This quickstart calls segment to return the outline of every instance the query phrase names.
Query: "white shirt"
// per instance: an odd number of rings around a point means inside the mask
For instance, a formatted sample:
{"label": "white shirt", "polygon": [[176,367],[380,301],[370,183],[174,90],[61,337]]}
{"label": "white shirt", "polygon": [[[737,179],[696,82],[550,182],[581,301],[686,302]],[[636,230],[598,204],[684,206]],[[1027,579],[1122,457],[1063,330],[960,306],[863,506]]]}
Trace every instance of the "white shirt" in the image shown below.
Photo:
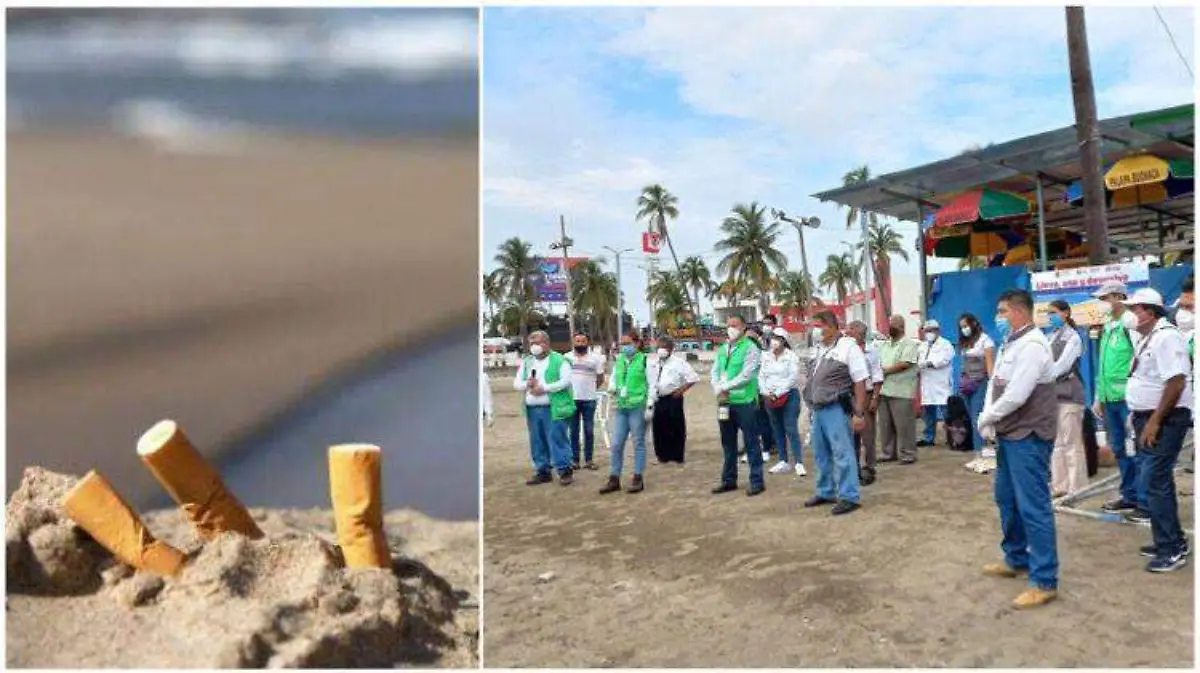
{"label": "white shirt", "polygon": [[922,405],[945,405],[951,392],[951,365],[954,355],[954,349],[948,340],[939,335],[932,343],[924,342],[918,347],[918,366]]}
{"label": "white shirt", "polygon": [[[980,427],[989,426],[1019,409],[1028,399],[1038,384],[1052,384],[1054,380],[1051,365],[1053,361],[1048,340],[1041,330],[1034,327],[1016,340],[1002,345],[997,355],[995,367],[987,386],[984,407],[977,422]],[[1005,385],[1004,392],[993,402],[993,385],[1000,382]]]}
{"label": "white shirt", "polygon": [[846,364],[852,381],[856,383],[865,381],[871,376],[864,353],[855,340],[849,337],[840,336],[832,346],[826,346],[822,341],[814,347],[813,361],[814,359],[813,371],[816,371],[822,361],[827,358]]}
{"label": "white shirt", "polygon": [[761,360],[758,377],[759,391],[761,395],[772,395],[781,396],[787,393],[795,387],[799,374],[799,358],[792,350],[784,348],[778,356],[771,350],[764,352]]}
{"label": "white shirt", "polygon": [[884,380],[884,374],[880,356],[877,347],[872,343],[868,343],[863,347],[864,356],[868,366],[869,376],[865,383],[866,389],[870,391],[874,390],[875,384],[882,384]]}
{"label": "white shirt", "polygon": [[654,388],[655,397],[666,397],[688,384],[694,384],[699,381],[699,376],[692,367],[684,358],[676,354],[672,354],[664,360],[658,360],[657,355],[649,356],[648,373],[649,379]]}
{"label": "white shirt", "polygon": [[975,357],[984,357],[986,349],[995,349],[995,343],[988,334],[982,333],[972,346],[964,350],[964,355]]}
{"label": "white shirt", "polygon": [[482,413],[484,417],[489,418],[493,416],[493,406],[492,395],[490,387],[490,378],[485,370],[483,370],[480,377],[481,383],[481,395]]}
{"label": "white shirt", "polygon": [[1052,375],[1057,379],[1070,371],[1077,360],[1082,356],[1082,341],[1077,331],[1068,325],[1064,325],[1061,329],[1049,337],[1049,341],[1053,342],[1060,338],[1065,329],[1065,342],[1063,350],[1059,357],[1052,365]]}
{"label": "white shirt", "polygon": [[[549,354],[540,359],[533,356],[527,356],[522,359],[514,380],[514,389],[521,391],[526,391],[525,402],[527,406],[548,406],[550,402],[549,394],[565,389],[572,384],[571,363],[564,358],[559,373],[559,379],[551,384],[545,383],[544,369],[549,366]],[[525,370],[527,363],[541,383],[546,393],[541,395],[536,395],[528,391],[528,384],[525,374]]]}
{"label": "white shirt", "polygon": [[597,377],[603,374],[605,369],[605,362],[603,357],[596,353],[589,352],[580,356],[573,351],[565,356],[571,364],[572,371],[571,382],[575,401],[589,401],[597,399]]}
{"label": "white shirt", "polygon": [[[715,362],[711,372],[710,382],[714,390],[718,394],[737,388],[750,380],[756,373],[762,352],[751,340],[744,359],[742,370],[732,377],[727,379],[725,374]],[[729,343],[720,346],[719,354],[723,350],[728,358],[729,348]]]}
{"label": "white shirt", "polygon": [[[1182,332],[1172,326],[1166,318],[1160,318],[1145,342],[1138,345],[1126,389],[1126,402],[1132,411],[1151,411],[1157,408],[1168,380],[1181,375],[1187,378],[1191,371],[1191,364],[1187,351],[1187,344]],[[1191,386],[1185,385],[1176,406],[1193,409],[1193,397]]]}

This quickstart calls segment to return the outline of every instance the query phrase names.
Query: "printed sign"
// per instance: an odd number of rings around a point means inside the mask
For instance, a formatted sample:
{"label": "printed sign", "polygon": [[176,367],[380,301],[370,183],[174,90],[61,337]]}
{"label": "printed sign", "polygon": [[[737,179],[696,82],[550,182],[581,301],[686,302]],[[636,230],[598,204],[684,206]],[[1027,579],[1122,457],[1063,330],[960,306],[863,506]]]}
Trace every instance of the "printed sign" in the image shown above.
{"label": "printed sign", "polygon": [[[567,299],[567,281],[566,274],[563,269],[563,260],[559,258],[539,258],[538,263],[539,275],[535,282],[535,287],[537,294],[537,301],[549,303],[565,303]],[[589,258],[581,257],[567,258],[567,269]]]}
{"label": "printed sign", "polygon": [[1128,293],[1132,294],[1136,289],[1149,286],[1149,265],[1145,262],[1081,267],[1031,274],[1031,284],[1035,307],[1035,318],[1038,325],[1043,327],[1048,324],[1045,314],[1049,302],[1061,299],[1071,306],[1072,319],[1081,327],[1102,324],[1105,319],[1104,307],[1106,303],[1091,296],[1105,283],[1117,281],[1125,285]]}
{"label": "printed sign", "polygon": [[661,234],[654,232],[643,232],[642,237],[643,252],[649,254],[657,254],[661,251],[662,239]]}

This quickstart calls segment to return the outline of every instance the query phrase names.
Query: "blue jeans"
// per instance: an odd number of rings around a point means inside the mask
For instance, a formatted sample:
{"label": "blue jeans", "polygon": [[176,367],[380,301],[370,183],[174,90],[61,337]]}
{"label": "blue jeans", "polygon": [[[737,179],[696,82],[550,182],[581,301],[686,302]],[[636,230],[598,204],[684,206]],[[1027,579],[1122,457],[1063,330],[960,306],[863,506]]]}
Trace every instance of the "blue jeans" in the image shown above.
{"label": "blue jeans", "polygon": [[922,416],[924,424],[923,440],[932,444],[935,440],[936,425],[938,421],[944,421],[945,417],[946,405],[922,405]]}
{"label": "blue jeans", "polygon": [[1146,483],[1142,476],[1143,455],[1139,452],[1131,457],[1126,455],[1126,420],[1130,412],[1124,400],[1103,403],[1104,421],[1109,445],[1116,456],[1121,477],[1120,484],[1120,492],[1123,500],[1136,505],[1140,510],[1149,511]]}
{"label": "blue jeans", "polygon": [[634,447],[634,475],[640,475],[644,474],[646,462],[646,446],[645,437],[646,431],[645,410],[644,406],[630,409],[615,409],[612,443],[612,453],[610,475],[620,477],[623,468],[624,446],[627,438],[632,434]]}
{"label": "blue jeans", "polygon": [[[1138,453],[1145,457],[1139,468],[1145,472],[1153,541],[1159,557],[1169,557],[1180,552],[1186,540],[1180,521],[1174,475],[1174,468],[1182,448],[1184,438],[1192,423],[1190,411],[1180,407],[1168,414],[1162,423],[1158,441],[1154,446],[1144,446],[1138,441]],[[1139,438],[1151,412],[1133,412],[1133,427]]]}
{"label": "blue jeans", "polygon": [[596,407],[596,400],[575,400],[576,411],[570,422],[570,439],[572,450],[573,462],[577,464],[581,462],[580,431],[580,426],[582,422],[584,439],[583,462],[592,462],[594,457],[594,418]]}
{"label": "blue jeans", "polygon": [[550,474],[553,466],[562,474],[569,473],[572,469],[567,419],[557,420],[552,419],[550,405],[526,407],[527,426],[530,438],[532,463],[536,472],[543,475]]}
{"label": "blue jeans", "polygon": [[838,402],[814,410],[811,439],[818,475],[816,482],[816,495],[827,500],[839,500],[855,503],[860,503],[860,487],[856,454],[853,442],[850,417]]}
{"label": "blue jeans", "polygon": [[766,409],[776,445],[779,451],[779,461],[788,462],[788,446],[790,442],[791,454],[796,463],[802,463],[802,441],[799,429],[800,396],[798,390],[794,388],[788,394],[788,400],[784,406],[774,409],[770,408]]}
{"label": "blue jeans", "polygon": [[986,385],[981,385],[974,392],[968,395],[964,393],[962,395],[966,401],[971,422],[973,437],[973,449],[976,454],[981,454],[984,447],[984,440],[979,432],[977,420],[984,406],[986,393]]}
{"label": "blue jeans", "polygon": [[730,416],[729,420],[723,421],[719,420],[720,437],[724,456],[721,482],[725,485],[737,485],[738,448],[737,439],[740,431],[744,443],[748,448],[746,453],[750,472],[750,488],[755,489],[764,488],[762,456],[755,441],[758,431],[758,402],[729,406]]}
{"label": "blue jeans", "polygon": [[1007,566],[1016,569],[1029,569],[1031,586],[1046,589],[1058,589],[1058,564],[1055,521],[1050,492],[1050,459],[1053,448],[1053,440],[1043,440],[1031,434],[1020,440],[998,439],[997,468],[995,475],[995,500],[998,506],[1003,537],[1001,545]]}

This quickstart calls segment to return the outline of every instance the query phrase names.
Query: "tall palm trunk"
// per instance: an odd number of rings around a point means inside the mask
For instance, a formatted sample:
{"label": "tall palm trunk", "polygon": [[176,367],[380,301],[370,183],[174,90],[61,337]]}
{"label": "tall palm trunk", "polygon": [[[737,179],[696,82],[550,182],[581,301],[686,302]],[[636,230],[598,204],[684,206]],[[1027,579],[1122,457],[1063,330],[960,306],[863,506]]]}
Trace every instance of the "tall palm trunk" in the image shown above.
{"label": "tall palm trunk", "polygon": [[[659,229],[662,233],[667,244],[676,270],[677,277],[682,278],[681,271],[681,267],[675,251],[671,237],[665,225],[665,219],[661,214],[658,218]],[[698,323],[699,318],[698,307],[699,300],[697,292],[697,298],[694,303],[692,297],[688,292],[685,286],[684,292],[692,312],[693,318],[693,322]]]}
{"label": "tall palm trunk", "polygon": [[884,312],[884,316],[889,318],[892,314],[892,308],[890,292],[890,261],[885,255],[877,258],[874,266],[876,286]]}

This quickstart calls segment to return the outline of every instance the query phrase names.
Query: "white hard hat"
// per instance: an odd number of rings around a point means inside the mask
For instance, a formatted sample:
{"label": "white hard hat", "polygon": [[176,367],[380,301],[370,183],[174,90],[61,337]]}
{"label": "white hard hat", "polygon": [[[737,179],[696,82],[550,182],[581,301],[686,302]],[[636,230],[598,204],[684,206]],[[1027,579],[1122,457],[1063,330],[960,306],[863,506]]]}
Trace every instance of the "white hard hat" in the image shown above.
{"label": "white hard hat", "polygon": [[1128,299],[1123,301],[1122,303],[1129,306],[1138,305],[1150,305],[1155,306],[1161,309],[1164,308],[1164,302],[1160,293],[1152,288],[1140,288],[1133,293]]}
{"label": "white hard hat", "polygon": [[780,337],[786,340],[789,338],[789,334],[785,328],[781,327],[777,327],[772,330],[772,335]]}

